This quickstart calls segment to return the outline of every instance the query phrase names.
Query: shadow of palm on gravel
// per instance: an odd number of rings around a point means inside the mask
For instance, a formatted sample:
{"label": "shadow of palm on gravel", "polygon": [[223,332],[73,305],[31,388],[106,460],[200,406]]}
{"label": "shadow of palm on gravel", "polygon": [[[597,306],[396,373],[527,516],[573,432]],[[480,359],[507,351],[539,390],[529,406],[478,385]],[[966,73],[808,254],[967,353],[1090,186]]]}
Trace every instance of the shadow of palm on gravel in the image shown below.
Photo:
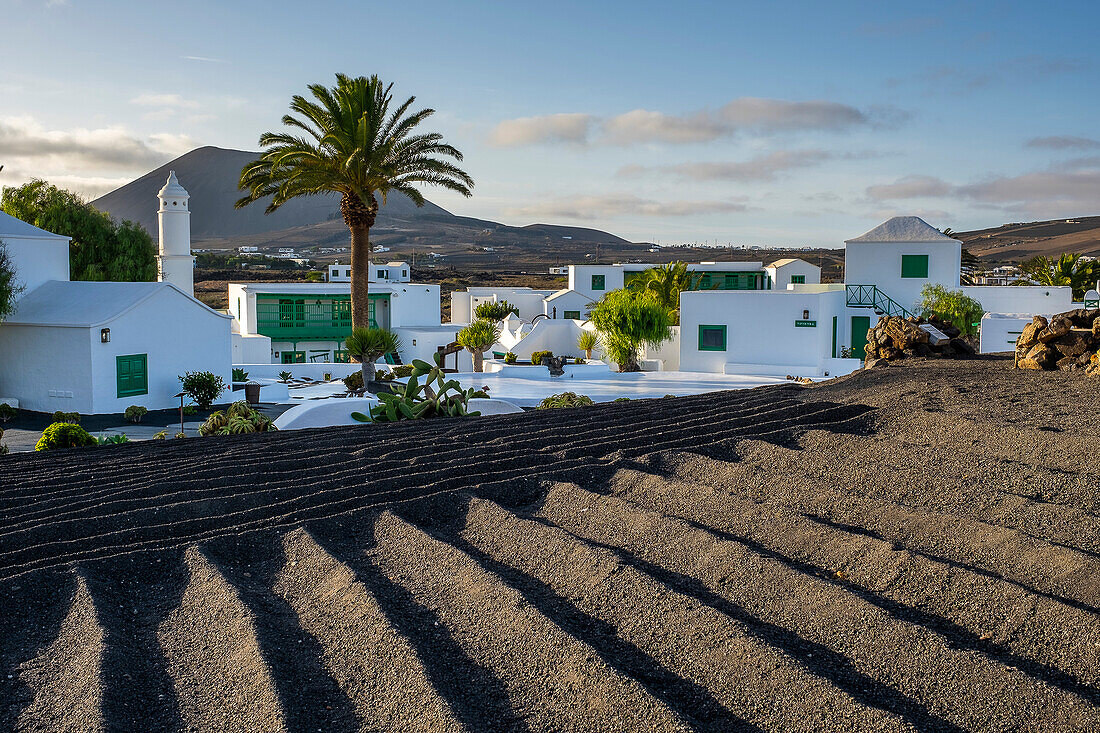
{"label": "shadow of palm on gravel", "polygon": [[372,527],[375,515],[360,515],[354,521],[330,520],[311,523],[308,529],[313,539],[333,557],[347,566],[374,597],[387,620],[409,643],[419,658],[434,690],[446,701],[457,719],[470,730],[522,732],[529,729],[512,708],[507,688],[493,673],[467,655],[437,614],[416,600],[411,592],[388,578],[367,556],[374,543]]}
{"label": "shadow of palm on gravel", "polygon": [[279,573],[286,561],[281,535],[274,532],[257,532],[246,535],[211,541],[203,546],[204,552],[232,586],[256,619],[256,634],[265,663],[270,667],[282,709],[290,730],[359,731],[361,725],[351,700],[322,664],[324,654],[320,643],[301,627],[297,614],[287,601],[273,590]]}
{"label": "shadow of palm on gravel", "polygon": [[468,555],[484,570],[499,578],[566,633],[594,650],[605,663],[617,672],[638,682],[650,695],[663,703],[685,722],[700,730],[732,730],[763,733],[757,726],[741,718],[724,706],[703,686],[677,675],[641,649],[620,637],[614,625],[584,612],[544,582],[495,559],[461,537],[455,529],[468,508],[469,496],[437,497],[407,508],[407,514],[399,514],[404,519],[415,524],[439,541],[446,543]]}

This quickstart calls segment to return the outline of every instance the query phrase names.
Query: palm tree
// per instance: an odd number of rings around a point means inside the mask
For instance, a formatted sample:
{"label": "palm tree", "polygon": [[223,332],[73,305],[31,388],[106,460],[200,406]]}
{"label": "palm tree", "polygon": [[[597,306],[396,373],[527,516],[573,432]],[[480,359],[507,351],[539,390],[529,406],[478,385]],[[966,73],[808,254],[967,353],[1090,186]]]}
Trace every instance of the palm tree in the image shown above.
{"label": "palm tree", "polygon": [[652,298],[669,312],[673,325],[679,325],[679,304],[681,291],[695,291],[699,285],[699,278],[689,271],[686,264],[682,262],[673,262],[668,264],[647,270],[642,277],[631,283],[631,289],[644,294]]}
{"label": "palm tree", "polygon": [[375,362],[387,354],[399,352],[401,346],[399,337],[389,330],[380,328],[353,328],[345,342],[345,346],[350,356],[360,362],[364,386],[375,377]]}
{"label": "palm tree", "polygon": [[1074,299],[1080,299],[1088,289],[1095,286],[1095,282],[1100,275],[1100,267],[1097,262],[1082,259],[1080,254],[1072,253],[1063,253],[1056,261],[1044,256],[1036,256],[1020,264],[1019,268],[1029,279],[1018,280],[1015,284],[1024,285],[1035,284],[1050,286],[1071,286]]}
{"label": "palm tree", "polygon": [[351,233],[351,304],[353,328],[369,327],[370,228],[374,225],[379,208],[378,195],[384,204],[388,194],[395,191],[406,195],[419,207],[425,200],[415,184],[437,185],[470,197],[473,182],[470,176],[445,158],[462,161],[462,154],[452,146],[443,142],[440,133],[414,133],[415,128],[435,112],[431,108],[408,113],[416,97],[411,97],[391,111],[393,84],[386,85],[377,76],[352,78],[338,73],[333,89],[317,83],[309,86],[314,101],[295,94],[289,108],[299,116],[285,115],[281,122],[306,134],[266,132],[260,136],[261,156],[243,168],[238,187],[249,192],[235,204],[237,209],[270,196],[265,213],[271,213],[290,200],[302,196],[339,194],[341,214]]}
{"label": "palm tree", "polygon": [[473,372],[482,372],[484,363],[484,352],[496,342],[500,335],[497,325],[493,322],[482,319],[474,322],[457,333],[457,342],[473,355]]}

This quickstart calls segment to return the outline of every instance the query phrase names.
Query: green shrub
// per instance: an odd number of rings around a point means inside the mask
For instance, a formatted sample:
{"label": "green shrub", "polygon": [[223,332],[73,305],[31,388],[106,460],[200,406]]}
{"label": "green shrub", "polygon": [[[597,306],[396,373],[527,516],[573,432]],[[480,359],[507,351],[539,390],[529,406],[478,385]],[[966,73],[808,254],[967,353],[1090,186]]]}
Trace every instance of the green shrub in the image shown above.
{"label": "green shrub", "polygon": [[483,302],[476,307],[474,313],[476,318],[480,320],[486,320],[495,322],[505,319],[510,313],[519,316],[519,309],[511,304],[506,300],[497,302]]}
{"label": "green shrub", "polygon": [[285,383],[290,381],[293,376],[291,372],[284,370],[285,371],[280,371],[278,375],[280,380]]}
{"label": "green shrub", "polygon": [[35,448],[36,451],[43,451],[76,447],[95,446],[98,440],[77,424],[69,422],[55,422],[45,429]]}
{"label": "green shrub", "polygon": [[535,365],[541,365],[543,357],[553,357],[554,355],[552,351],[548,350],[542,351],[536,351],[532,352],[531,359],[531,363]]}
{"label": "green shrub", "polygon": [[509,351],[505,354],[504,359],[504,364],[515,364],[518,360],[518,356],[514,353]]}
{"label": "green shrub", "polygon": [[471,399],[474,398],[488,399],[491,398],[489,394],[483,390],[476,390],[470,395]]}
{"label": "green shrub", "polygon": [[167,437],[167,430],[163,430],[155,434],[152,438],[154,440],[165,440]]}
{"label": "green shrub", "polygon": [[197,407],[193,404],[187,404],[182,408],[182,412],[185,416],[189,416],[193,415],[197,413]]}
{"label": "green shrub", "polygon": [[625,397],[620,397],[613,400],[611,401],[614,402],[622,402],[631,401],[631,398]]}
{"label": "green shrub", "polygon": [[179,439],[185,438],[186,434],[182,432],[177,432],[174,436],[174,438]]}
{"label": "green shrub", "polygon": [[490,348],[499,338],[500,333],[495,322],[483,319],[476,320],[457,334],[456,341],[472,355],[473,367],[473,372],[482,372],[484,364],[484,352]]}
{"label": "green shrub", "polygon": [[595,404],[592,399],[584,395],[578,395],[572,392],[565,392],[560,394],[551,396],[546,398],[538,405],[537,409],[548,409],[587,406]]}
{"label": "green shrub", "polygon": [[349,374],[342,379],[346,389],[350,392],[358,392],[364,389],[364,385],[362,372],[358,370]]}
{"label": "green shrub", "polygon": [[380,369],[376,371],[374,377],[374,381],[381,382],[386,382],[394,380],[394,376],[392,373],[385,370]]}
{"label": "green shrub", "polygon": [[75,412],[71,412],[55,411],[52,416],[53,423],[66,423],[79,424],[81,417],[79,413]]}
{"label": "green shrub", "polygon": [[196,403],[200,409],[207,409],[221,394],[226,389],[226,385],[222,377],[211,372],[187,372],[179,378],[182,384],[182,391]]}
{"label": "green shrub", "polygon": [[962,290],[952,291],[939,284],[924,286],[921,292],[920,310],[923,317],[949,323],[956,327],[965,335],[972,336],[977,333],[984,310],[980,302],[966,295]]}
{"label": "green shrub", "polygon": [[232,368],[232,382],[237,383],[246,382],[248,379],[249,373],[243,369],[239,368]]}
{"label": "green shrub", "polygon": [[132,422],[137,423],[141,422],[142,418],[147,414],[148,410],[144,406],[136,405],[132,405],[127,407],[124,413],[124,417]]}
{"label": "green shrub", "polygon": [[97,438],[97,444],[101,446],[114,445],[118,445],[130,442],[128,438],[125,434],[117,434],[115,435],[111,435],[101,436]]}
{"label": "green shrub", "polygon": [[392,367],[392,372],[394,377],[406,379],[412,375],[414,369],[412,364],[400,364]]}
{"label": "green shrub", "polygon": [[199,429],[199,436],[241,434],[276,430],[271,420],[251,407],[246,401],[238,401],[229,406],[224,412],[218,411],[212,413]]}
{"label": "green shrub", "polygon": [[582,350],[585,354],[586,359],[592,359],[592,350],[597,347],[599,342],[597,334],[591,331],[586,330],[579,336],[577,344],[578,348]]}
{"label": "green shrub", "polygon": [[9,453],[9,448],[5,445],[0,444],[0,455],[4,455]]}
{"label": "green shrub", "polygon": [[17,414],[17,409],[6,403],[0,403],[0,423],[5,423],[15,418]]}
{"label": "green shrub", "polygon": [[625,290],[617,290],[606,294],[591,311],[590,319],[600,335],[607,357],[618,365],[620,372],[632,372],[641,371],[637,362],[639,350],[646,345],[656,348],[659,344],[671,338],[671,317],[668,309],[644,293]]}

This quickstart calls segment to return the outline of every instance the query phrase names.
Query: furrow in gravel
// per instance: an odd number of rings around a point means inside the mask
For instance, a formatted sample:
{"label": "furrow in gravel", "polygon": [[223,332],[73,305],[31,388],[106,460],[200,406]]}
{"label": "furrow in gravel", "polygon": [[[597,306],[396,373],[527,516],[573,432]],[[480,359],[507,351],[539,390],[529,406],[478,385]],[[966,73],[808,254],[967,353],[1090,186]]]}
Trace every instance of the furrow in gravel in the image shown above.
{"label": "furrow in gravel", "polygon": [[[631,646],[674,673],[710,691],[721,708],[751,724],[788,730],[822,729],[917,730],[916,726],[896,713],[863,704],[829,678],[803,663],[792,651],[763,634],[758,620],[731,605],[717,608],[637,570],[604,549],[591,547],[560,529],[519,517],[488,500],[472,499],[457,524],[440,526],[435,532],[475,558],[484,567],[499,574],[560,625],[613,656],[621,643]],[[798,639],[805,649],[825,653],[822,649]],[[701,710],[694,717],[698,724],[710,720]],[[943,724],[930,714],[922,720],[937,725]]]}
{"label": "furrow in gravel", "polygon": [[[848,590],[900,620],[924,626],[943,636],[952,647],[980,654],[1000,664],[1014,667],[1034,678],[1100,705],[1100,663],[1094,650],[1100,646],[1100,616],[1031,591],[1019,585],[942,562],[880,538],[845,531],[816,522],[782,504],[746,499],[710,485],[620,468],[605,487],[621,498],[656,512],[683,519],[795,570]],[[665,467],[678,462],[697,465],[698,457],[661,455],[651,463]]]}
{"label": "furrow in gravel", "polygon": [[289,731],[271,671],[263,657],[257,637],[256,620],[230,584],[197,546],[191,546],[183,553],[189,576],[178,607],[168,615],[157,632],[175,689],[181,715],[188,729],[247,733],[254,731]]}
{"label": "furrow in gravel", "polygon": [[[317,489],[315,478],[311,483],[282,490],[248,492],[231,497],[241,509],[208,500],[148,507],[139,514],[130,512],[103,517],[96,521],[67,521],[4,536],[0,546],[10,548],[0,554],[0,569],[8,565],[13,573],[41,566],[35,563],[41,557],[53,558],[53,562],[95,556],[95,551],[88,553],[84,547],[103,548],[136,547],[167,535],[180,542],[218,534],[211,526],[225,526],[240,530],[281,523],[293,516],[300,520],[364,507],[362,484],[347,488]],[[702,439],[696,435],[683,435],[670,428],[665,439],[655,436],[650,440],[621,442],[615,437],[579,448],[571,457],[581,454],[591,457],[602,456],[617,450],[634,454],[660,448],[699,447],[705,440],[715,445],[749,433],[760,439],[770,428],[784,434],[805,427],[820,427],[862,414],[862,409],[813,404],[796,415],[784,414],[761,420],[731,420]],[[465,456],[455,459],[455,465],[434,466],[432,471],[418,473],[407,469],[394,480],[399,485],[382,495],[367,494],[371,501],[408,499],[404,495],[432,483],[438,491],[497,478],[501,471],[463,475],[463,471],[477,470],[481,464],[471,464]],[[512,456],[494,456],[497,461],[505,461],[514,475],[523,475],[534,469],[547,470],[547,455],[523,454]],[[565,468],[576,464],[558,450],[551,466]],[[139,519],[143,514],[161,521],[142,524]],[[163,521],[174,516],[187,517],[179,522]],[[270,494],[288,496],[276,502]]]}
{"label": "furrow in gravel", "polygon": [[349,699],[359,720],[358,730],[446,731],[462,731],[463,727],[444,698],[436,692],[420,658],[409,642],[388,620],[379,603],[349,566],[335,559],[303,527],[284,534],[281,539],[285,561],[278,573],[273,589],[295,612],[304,631],[316,639],[321,649],[323,665]]}
{"label": "furrow in gravel", "polygon": [[[671,469],[678,478],[713,484],[750,500],[781,503],[837,527],[884,539],[933,558],[1020,584],[1024,587],[1097,614],[1100,610],[1100,558],[1071,547],[1055,544],[1016,529],[919,506],[901,504],[865,487],[851,487],[833,478],[816,475],[805,466],[801,480],[777,486],[759,478],[773,472],[783,475],[790,462],[805,459],[808,453],[757,441],[743,441],[737,446],[738,461],[725,461],[701,457],[681,460]],[[802,435],[802,444],[813,443],[819,433]],[[895,474],[893,479],[904,481],[903,474]]]}
{"label": "furrow in gravel", "polygon": [[[313,457],[295,450],[292,455],[267,456],[255,465],[237,465],[232,473],[221,473],[211,456],[205,457],[201,469],[186,476],[160,475],[135,477],[130,471],[114,479],[105,475],[97,477],[97,485],[108,487],[98,491],[77,492],[78,501],[71,501],[72,489],[57,496],[38,487],[38,493],[12,497],[7,510],[0,510],[0,518],[6,518],[13,528],[25,520],[63,518],[70,511],[89,507],[100,512],[114,501],[140,501],[151,494],[159,497],[216,495],[227,488],[239,488],[241,474],[276,486],[294,483],[300,476],[300,466]],[[798,407],[801,403],[786,398],[765,403],[759,399],[746,405],[723,410],[713,406],[703,410],[678,407],[676,411],[684,411],[684,420],[655,411],[648,415],[619,416],[609,421],[592,421],[575,425],[574,409],[538,414],[541,423],[517,434],[507,431],[495,432],[505,440],[506,448],[522,453],[553,445],[564,429],[576,441],[595,442],[597,436],[611,436],[620,441],[632,435],[673,424],[680,430],[690,429],[693,423],[712,420],[717,417],[730,420],[751,416],[766,419],[772,413]],[[485,422],[466,421],[472,431],[455,436],[437,435],[433,461],[444,461],[467,452],[471,447],[492,442],[486,427],[497,417]],[[385,471],[388,466],[406,467],[411,460],[424,458],[421,449],[408,443],[384,440],[369,452],[374,470]],[[345,457],[334,461],[332,449],[315,458],[325,462],[327,480],[337,485],[361,479],[362,444],[356,444],[354,452],[345,452]],[[197,493],[190,485],[198,479],[211,486]],[[394,426],[380,426],[374,429],[384,434]],[[80,481],[79,477],[68,477],[67,481]],[[280,435],[272,438],[275,443],[284,436]],[[33,496],[33,504],[25,501]]]}
{"label": "furrow in gravel", "polygon": [[80,572],[76,572],[75,585],[68,611],[53,642],[34,658],[23,664],[19,672],[20,681],[32,691],[32,700],[19,714],[15,727],[16,731],[48,730],[63,733],[90,733],[107,730],[101,706],[103,690],[102,677],[105,631],[98,618],[87,583]]}
{"label": "furrow in gravel", "polygon": [[387,511],[378,517],[371,557],[388,579],[408,590],[418,603],[434,612],[469,657],[492,672],[507,689],[517,726],[540,730],[688,730],[665,704],[653,697],[639,681],[624,675],[603,660],[591,647],[556,625],[520,594],[455,547],[439,541]]}
{"label": "furrow in gravel", "polygon": [[[750,411],[792,402],[789,390],[768,388],[685,398],[672,401],[649,400],[623,406],[601,405],[578,409],[545,411],[520,415],[492,416],[484,420],[439,420],[433,428],[435,436],[441,443],[451,442],[484,444],[525,433],[535,434],[552,430],[594,429],[657,423],[671,419],[699,417],[701,413]],[[158,447],[174,459],[183,459],[199,453],[203,455],[203,471],[209,475],[218,475],[228,468],[249,473],[256,469],[271,470],[273,457],[279,464],[279,455],[251,455],[247,448],[250,444],[271,445],[294,440],[294,435],[307,435],[317,440],[309,446],[295,445],[294,460],[322,459],[335,451],[353,454],[366,448],[375,455],[388,454],[391,450],[375,450],[384,442],[386,448],[407,449],[409,438],[416,434],[415,423],[397,423],[388,425],[244,436],[173,442]],[[9,498],[17,509],[21,498],[44,498],[82,493],[77,487],[86,488],[89,482],[113,486],[143,485],[151,476],[142,446],[119,446],[113,454],[117,459],[107,466],[91,467],[79,459],[79,451],[52,452],[48,461],[42,456],[27,454],[18,456],[36,476],[37,481],[22,481],[17,473],[0,488],[0,505]],[[514,427],[523,424],[522,432]]]}
{"label": "furrow in gravel", "polygon": [[[733,608],[756,619],[770,641],[790,649],[808,666],[827,677],[864,703],[898,713],[922,730],[943,727],[937,717],[963,729],[1037,728],[1052,723],[1070,730],[1100,726],[1100,706],[979,655],[953,648],[949,640],[918,624],[900,620],[847,589],[802,572],[742,545],[618,498],[584,491],[572,484],[556,484],[538,505],[524,509],[539,519],[614,553],[623,562],[716,608]],[[994,711],[952,695],[963,688],[1000,702]],[[908,649],[910,664],[901,667],[883,659],[882,649]]]}

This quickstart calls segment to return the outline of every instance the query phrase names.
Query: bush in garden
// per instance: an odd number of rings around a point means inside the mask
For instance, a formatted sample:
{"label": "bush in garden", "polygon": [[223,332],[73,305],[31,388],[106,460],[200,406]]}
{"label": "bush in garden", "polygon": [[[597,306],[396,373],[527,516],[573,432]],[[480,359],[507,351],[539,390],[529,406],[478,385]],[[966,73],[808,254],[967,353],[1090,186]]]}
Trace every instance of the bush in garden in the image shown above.
{"label": "bush in garden", "polygon": [[519,316],[519,309],[511,304],[506,300],[496,302],[483,302],[476,307],[474,313],[476,318],[480,320],[487,320],[495,322],[503,320],[512,314]]}
{"label": "bush in garden", "polygon": [[412,375],[414,367],[410,364],[402,364],[393,366],[391,370],[394,376],[394,377],[406,379]]}
{"label": "bush in garden", "polygon": [[142,418],[147,414],[148,410],[144,406],[136,405],[132,405],[127,407],[124,413],[124,417],[132,422],[137,423],[141,422]]}
{"label": "bush in garden", "polygon": [[518,356],[514,353],[509,351],[505,354],[504,359],[504,364],[515,364],[518,360]]}
{"label": "bush in garden", "polygon": [[212,413],[199,429],[199,436],[240,434],[271,431],[276,430],[271,419],[255,410],[245,401],[239,401],[234,403],[223,412],[219,411]]}
{"label": "bush in garden", "polygon": [[129,438],[124,434],[118,434],[114,435],[108,435],[97,438],[97,444],[101,446],[116,445],[124,444],[129,442]]}
{"label": "bush in garden", "polygon": [[952,291],[939,284],[929,285],[922,288],[919,306],[922,317],[949,323],[959,329],[964,335],[972,336],[977,333],[984,309],[979,301],[966,295],[962,290]]}
{"label": "bush in garden", "polygon": [[43,451],[76,447],[95,446],[99,441],[76,423],[56,422],[46,428],[37,443],[35,449],[37,451]]}
{"label": "bush in garden", "polygon": [[167,430],[163,430],[155,434],[152,438],[154,440],[165,440],[167,437]]}
{"label": "bush in garden", "polygon": [[350,392],[358,392],[363,390],[364,388],[363,376],[361,371],[356,371],[349,374],[342,379],[346,389]]}
{"label": "bush in garden", "polygon": [[591,398],[571,392],[565,392],[560,394],[547,397],[538,405],[537,409],[548,409],[587,406],[595,404]]}
{"label": "bush in garden", "polygon": [[554,355],[552,351],[548,350],[532,351],[531,359],[531,363],[535,365],[541,365],[544,357],[553,357]]}
{"label": "bush in garden", "polygon": [[394,380],[394,375],[392,373],[385,370],[380,369],[375,371],[374,381],[379,382],[386,382]]}
{"label": "bush in garden", "polygon": [[179,378],[182,384],[182,391],[196,403],[200,409],[206,410],[221,394],[226,389],[226,385],[222,377],[211,372],[187,372]]}
{"label": "bush in garden", "polygon": [[590,319],[600,334],[607,357],[619,365],[619,372],[639,372],[638,353],[642,346],[655,347],[671,338],[671,318],[668,309],[645,294],[622,290],[616,290],[605,295],[592,309]]}
{"label": "bush in garden", "polygon": [[71,412],[55,411],[52,416],[53,423],[66,423],[79,424],[81,417],[79,413],[75,412]]}
{"label": "bush in garden", "polygon": [[0,423],[5,423],[15,418],[17,414],[17,409],[6,403],[0,403]]}

